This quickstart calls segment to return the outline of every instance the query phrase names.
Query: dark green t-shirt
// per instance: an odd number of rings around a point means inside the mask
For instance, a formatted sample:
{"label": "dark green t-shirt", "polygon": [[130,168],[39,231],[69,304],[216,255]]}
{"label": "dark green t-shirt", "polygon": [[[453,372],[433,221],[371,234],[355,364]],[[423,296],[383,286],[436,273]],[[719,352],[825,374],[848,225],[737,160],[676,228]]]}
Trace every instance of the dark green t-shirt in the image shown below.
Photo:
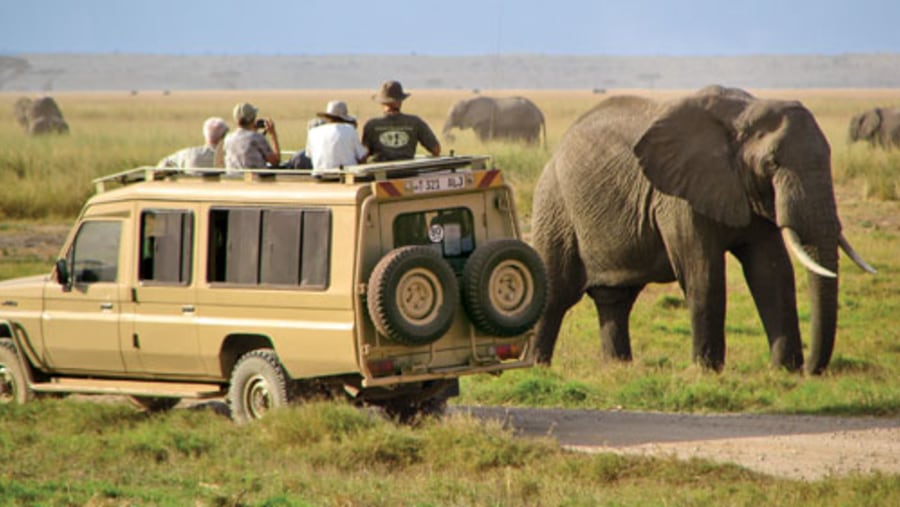
{"label": "dark green t-shirt", "polygon": [[434,151],[439,145],[437,138],[429,126],[419,117],[402,113],[391,113],[379,118],[370,119],[364,126],[362,142],[372,156],[374,161],[384,161],[408,159],[414,158],[418,142],[430,151]]}

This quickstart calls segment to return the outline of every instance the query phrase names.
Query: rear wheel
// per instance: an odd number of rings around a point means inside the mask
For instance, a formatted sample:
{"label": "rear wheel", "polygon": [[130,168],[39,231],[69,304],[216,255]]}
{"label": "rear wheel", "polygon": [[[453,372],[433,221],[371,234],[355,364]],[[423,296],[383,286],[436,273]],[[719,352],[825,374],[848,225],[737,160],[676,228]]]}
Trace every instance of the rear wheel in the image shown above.
{"label": "rear wheel", "polygon": [[458,305],[458,287],[454,273],[449,264],[433,249],[422,246],[408,246],[392,250],[379,261],[370,276],[368,287],[368,309],[373,322],[380,333],[397,342],[409,345],[426,345],[435,341],[445,334],[452,324]]}
{"label": "rear wheel", "polygon": [[21,404],[25,403],[33,399],[34,395],[28,385],[25,374],[19,361],[17,349],[12,340],[3,337],[0,341],[0,404],[14,403]]}
{"label": "rear wheel", "polygon": [[259,349],[244,354],[237,362],[233,368],[227,398],[233,420],[238,423],[247,423],[261,418],[271,410],[284,406],[289,402],[288,389],[288,376],[277,357],[273,349]]}

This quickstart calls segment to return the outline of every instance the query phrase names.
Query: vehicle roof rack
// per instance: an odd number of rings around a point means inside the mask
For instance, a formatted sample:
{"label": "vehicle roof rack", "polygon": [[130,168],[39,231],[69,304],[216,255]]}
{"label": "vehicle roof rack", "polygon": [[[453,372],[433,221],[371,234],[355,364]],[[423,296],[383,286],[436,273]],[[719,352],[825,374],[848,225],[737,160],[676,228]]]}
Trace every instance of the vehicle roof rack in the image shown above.
{"label": "vehicle roof rack", "polygon": [[[440,157],[423,157],[407,160],[363,164],[343,167],[332,173],[325,173],[323,179],[327,181],[343,181],[347,182],[380,180],[401,178],[441,171],[455,171],[459,169],[478,170],[485,170],[491,157],[486,155],[464,156],[451,155]],[[248,181],[256,179],[266,179],[286,177],[311,177],[311,171],[307,169],[283,169],[277,168],[224,170],[220,168],[178,168],[143,166],[101,177],[92,180],[96,193],[103,193],[109,184],[127,185],[140,182],[182,177],[218,178],[223,176],[241,178]]]}

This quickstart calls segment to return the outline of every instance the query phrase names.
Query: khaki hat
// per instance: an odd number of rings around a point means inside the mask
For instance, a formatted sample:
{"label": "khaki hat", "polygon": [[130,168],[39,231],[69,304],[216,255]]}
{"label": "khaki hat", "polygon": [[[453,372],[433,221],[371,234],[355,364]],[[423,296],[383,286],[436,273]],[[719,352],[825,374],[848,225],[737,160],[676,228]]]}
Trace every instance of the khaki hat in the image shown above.
{"label": "khaki hat", "polygon": [[240,123],[242,121],[246,123],[255,119],[259,109],[248,103],[240,103],[235,106],[233,113],[234,119]]}
{"label": "khaki hat", "polygon": [[317,113],[317,116],[325,118],[333,119],[351,123],[356,121],[356,118],[348,114],[348,108],[345,102],[341,101],[329,101],[325,111]]}
{"label": "khaki hat", "polygon": [[380,103],[383,104],[395,102],[401,102],[410,96],[410,94],[404,92],[400,82],[391,80],[383,83],[379,91],[375,96],[374,99]]}

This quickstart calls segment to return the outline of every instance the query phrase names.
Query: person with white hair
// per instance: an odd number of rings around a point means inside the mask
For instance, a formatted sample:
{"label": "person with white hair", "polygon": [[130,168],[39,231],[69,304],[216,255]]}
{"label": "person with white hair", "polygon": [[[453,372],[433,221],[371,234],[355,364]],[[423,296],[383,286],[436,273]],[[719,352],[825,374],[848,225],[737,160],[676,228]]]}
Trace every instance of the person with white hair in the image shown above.
{"label": "person with white hair", "polygon": [[159,161],[156,167],[185,168],[205,168],[222,167],[222,141],[229,130],[227,123],[220,117],[210,117],[203,123],[203,134],[205,141],[205,145],[185,148],[171,154]]}
{"label": "person with white hair", "polygon": [[313,169],[312,174],[316,176],[338,171],[341,167],[353,165],[364,162],[367,158],[368,152],[359,140],[355,125],[357,119],[349,114],[346,102],[335,100],[328,103],[324,112],[317,113],[318,117],[324,119],[325,123],[309,130],[305,152],[312,162]]}

